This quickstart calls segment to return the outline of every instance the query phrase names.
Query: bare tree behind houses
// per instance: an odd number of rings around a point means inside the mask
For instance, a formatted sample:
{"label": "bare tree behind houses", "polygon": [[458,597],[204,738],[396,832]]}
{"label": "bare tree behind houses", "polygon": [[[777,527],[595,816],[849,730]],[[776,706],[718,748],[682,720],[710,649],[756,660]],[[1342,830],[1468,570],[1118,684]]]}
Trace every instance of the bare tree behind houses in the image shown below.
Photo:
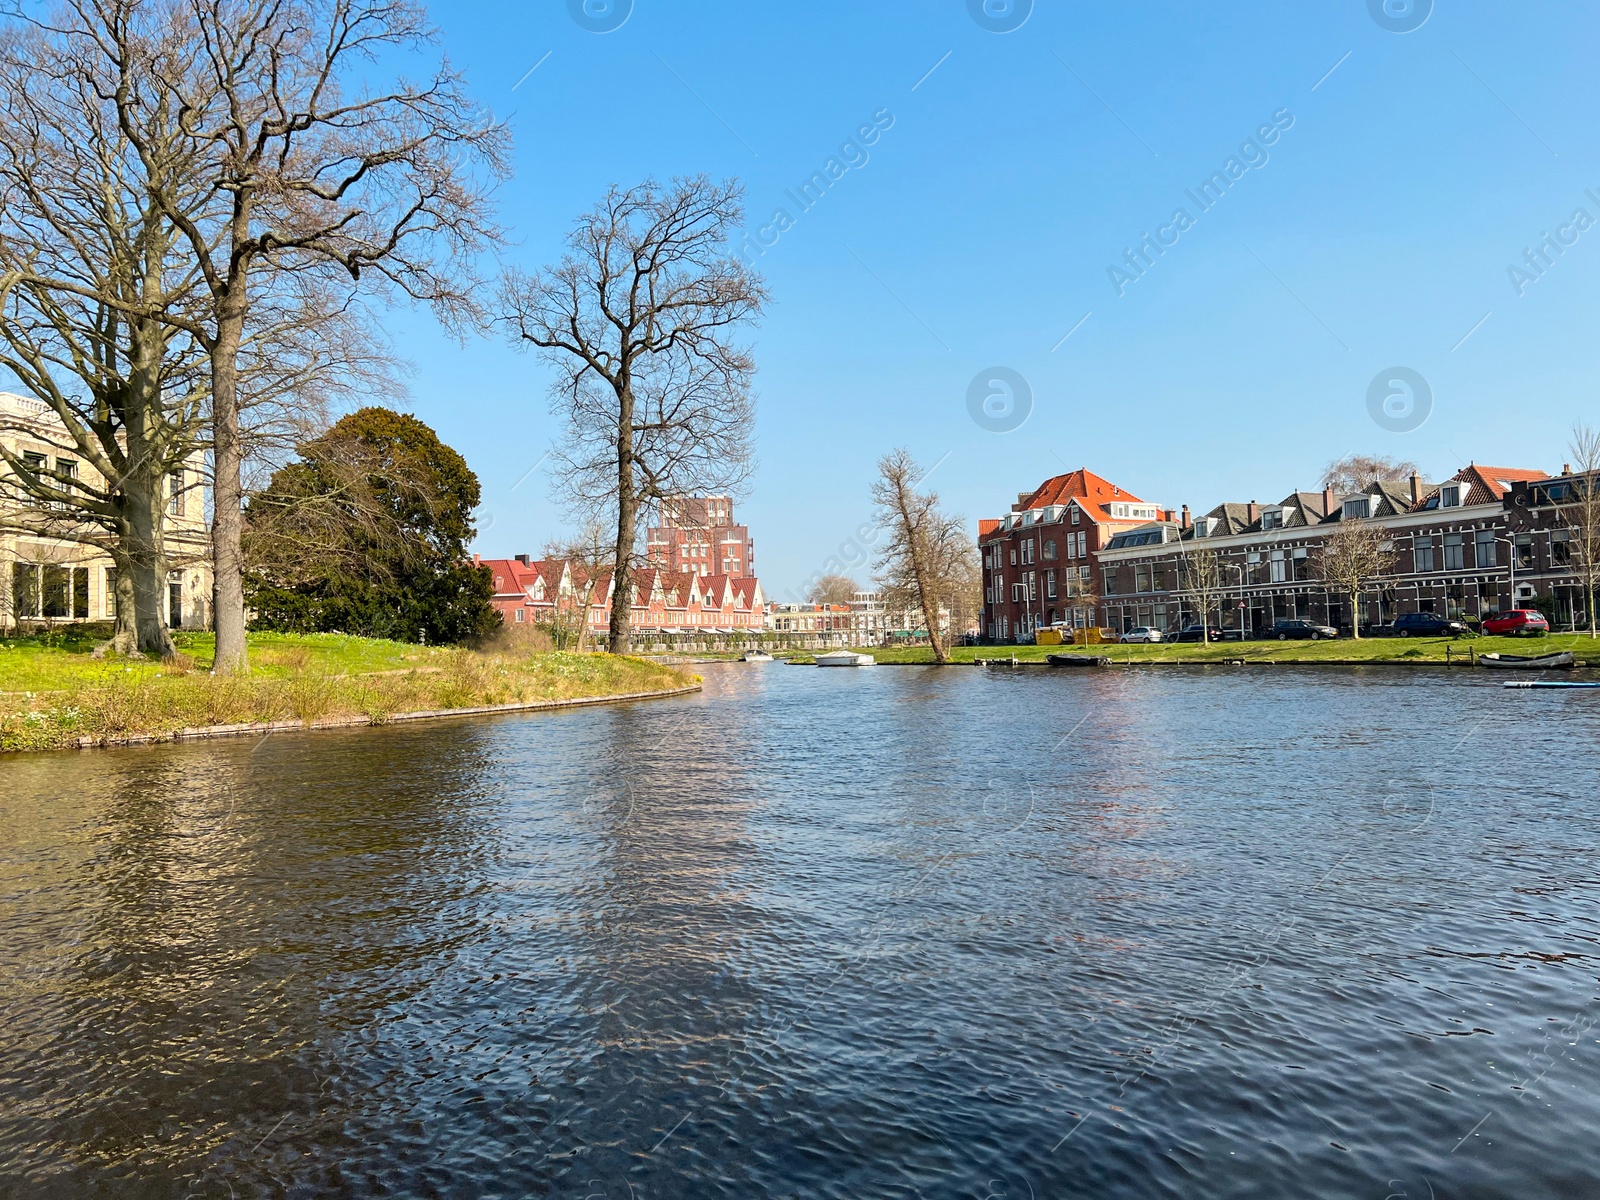
{"label": "bare tree behind houses", "polygon": [[729,237],[742,221],[741,190],[733,180],[714,184],[704,176],[609,190],[597,207],[581,218],[567,239],[568,251],[562,261],[532,276],[509,273],[503,286],[507,320],[517,338],[538,348],[558,375],[551,389],[552,407],[565,426],[556,484],[574,510],[607,512],[614,520],[609,651],[624,655],[630,648],[630,608],[639,560],[640,512],[673,495],[737,490],[752,467],[753,358],[735,339],[736,330],[758,316],[766,296],[761,280],[730,252]]}
{"label": "bare tree behind houses", "polygon": [[255,299],[276,286],[274,276],[306,274],[431,303],[449,321],[474,315],[472,258],[498,236],[487,215],[487,188],[504,173],[505,133],[466,94],[461,77],[442,65],[419,83],[376,84],[389,62],[428,43],[434,35],[419,6],[382,0],[72,0],[61,18],[70,31],[120,64],[111,102],[151,200],[183,237],[204,301],[193,315],[180,317],[111,299],[126,314],[169,320],[204,346],[208,359],[212,433],[215,670],[239,672],[247,668],[241,539],[244,459],[240,364]]}
{"label": "bare tree behind houses", "polygon": [[1223,572],[1220,556],[1212,548],[1183,549],[1180,542],[1181,555],[1178,572],[1178,582],[1181,593],[1198,611],[1202,642],[1208,644],[1213,612],[1218,611],[1224,588]]}
{"label": "bare tree behind houses", "polygon": [[1360,639],[1362,597],[1371,583],[1392,569],[1396,557],[1390,546],[1389,536],[1380,525],[1360,518],[1344,517],[1318,547],[1315,558],[1319,577],[1350,603],[1352,637]]}
{"label": "bare tree behind houses", "polygon": [[849,605],[854,599],[856,592],[860,590],[857,581],[847,576],[836,574],[826,574],[817,579],[810,587],[806,594],[807,603],[830,605]]}
{"label": "bare tree behind houses", "polygon": [[1352,454],[1327,464],[1320,482],[1324,488],[1329,488],[1339,496],[1364,489],[1373,481],[1404,482],[1418,471],[1417,464],[1408,460],[1397,460],[1382,456],[1359,454]]}
{"label": "bare tree behind houses", "polygon": [[543,553],[544,561],[565,564],[570,591],[552,596],[553,632],[559,649],[571,648],[580,653],[589,650],[592,606],[605,601],[604,589],[610,584],[615,545],[603,520],[592,516],[582,522],[577,530],[568,537],[547,544]]}
{"label": "bare tree behind houses", "polygon": [[1600,585],[1600,431],[1583,423],[1574,426],[1569,447],[1574,471],[1571,486],[1571,501],[1560,509],[1571,531],[1570,545],[1572,562],[1578,574],[1584,597],[1589,636],[1597,637],[1596,593]]}
{"label": "bare tree behind houses", "polygon": [[960,590],[977,577],[976,551],[960,517],[942,512],[937,492],[916,490],[925,474],[907,450],[898,448],[880,460],[872,494],[885,540],[877,559],[878,579],[883,588],[886,608],[914,608],[923,614],[936,664],[949,663],[948,640],[939,626],[939,613],[948,598],[959,599]]}

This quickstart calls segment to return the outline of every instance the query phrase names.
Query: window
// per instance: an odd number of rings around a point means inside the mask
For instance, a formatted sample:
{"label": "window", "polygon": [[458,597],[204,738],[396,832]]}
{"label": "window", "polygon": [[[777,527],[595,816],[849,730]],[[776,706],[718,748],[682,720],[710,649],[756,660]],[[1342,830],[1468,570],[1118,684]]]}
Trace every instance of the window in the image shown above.
{"label": "window", "polygon": [[1135,564],[1134,570],[1135,588],[1135,593],[1143,593],[1151,591],[1151,570],[1149,564]]}
{"label": "window", "polygon": [[1075,505],[1071,510],[1071,524],[1076,527],[1080,522],[1080,511]]}
{"label": "window", "polygon": [[1443,570],[1464,570],[1464,534],[1445,534],[1443,540]]}
{"label": "window", "polygon": [[1057,557],[1057,543],[1053,540],[1046,540],[1043,545],[1043,558],[1046,560],[1055,560]]}
{"label": "window", "polygon": [[1347,519],[1365,518],[1371,516],[1371,497],[1363,495],[1345,500],[1342,506],[1342,517]]}
{"label": "window", "polygon": [[1057,590],[1056,573],[1054,569],[1046,571],[1045,575],[1046,587],[1046,595],[1048,599],[1053,599],[1057,598]]}
{"label": "window", "polygon": [[1116,569],[1107,567],[1103,572],[1103,592],[1107,595],[1116,595],[1118,590]]}
{"label": "window", "polygon": [[169,514],[176,516],[181,516],[185,514],[186,501],[185,472],[180,469],[172,474],[169,478]]}
{"label": "window", "polygon": [[78,473],[78,464],[75,460],[58,457],[56,461],[56,471],[62,490],[70,493],[74,490],[74,486]]}
{"label": "window", "polygon": [[1278,583],[1285,582],[1287,578],[1287,569],[1285,552],[1281,550],[1270,551],[1269,566],[1269,578],[1271,583]]}
{"label": "window", "polygon": [[1440,503],[1441,507],[1453,507],[1460,506],[1463,502],[1463,487],[1459,484],[1450,484],[1441,488],[1441,498]]}
{"label": "window", "polygon": [[1010,559],[1010,565],[1017,565],[1017,552],[1015,548],[1012,548],[1009,553]]}
{"label": "window", "polygon": [[104,617],[114,619],[116,615],[116,593],[117,571],[115,567],[105,568],[105,590]]}
{"label": "window", "polygon": [[1035,541],[1031,538],[1026,540],[1022,544],[1022,562],[1025,564],[1032,564],[1035,560]]}
{"label": "window", "polygon": [[515,623],[525,623],[525,610],[519,607],[519,608],[515,610]]}
{"label": "window", "polygon": [[1276,529],[1283,527],[1283,511],[1279,509],[1268,509],[1263,511],[1261,525],[1262,530]]}
{"label": "window", "polygon": [[181,573],[175,572],[169,578],[168,590],[169,610],[169,628],[178,629],[183,625],[182,589]]}
{"label": "window", "polygon": [[[1553,563],[1565,566],[1572,562],[1572,536],[1569,530],[1558,530],[1551,533],[1551,555]],[[1530,535],[1517,535],[1517,545],[1518,565],[1522,567],[1531,567],[1533,559],[1532,539]]]}
{"label": "window", "polygon": [[1303,547],[1293,549],[1291,554],[1292,564],[1292,578],[1296,581],[1307,581],[1310,577],[1310,573],[1308,551]]}
{"label": "window", "polygon": [[1021,585],[1014,583],[1011,588],[1011,598],[1013,603],[1020,602],[1021,598]]}
{"label": "window", "polygon": [[1087,532],[1078,532],[1077,537],[1078,558],[1087,557]]}
{"label": "window", "polygon": [[1435,568],[1435,561],[1433,539],[1428,536],[1418,536],[1413,539],[1413,568],[1415,572],[1432,572]]}
{"label": "window", "polygon": [[1493,530],[1485,529],[1475,531],[1475,566],[1480,569],[1497,566],[1496,539]]}
{"label": "window", "polygon": [[12,565],[12,593],[16,618],[31,618],[39,616],[39,569],[36,565],[18,562]]}

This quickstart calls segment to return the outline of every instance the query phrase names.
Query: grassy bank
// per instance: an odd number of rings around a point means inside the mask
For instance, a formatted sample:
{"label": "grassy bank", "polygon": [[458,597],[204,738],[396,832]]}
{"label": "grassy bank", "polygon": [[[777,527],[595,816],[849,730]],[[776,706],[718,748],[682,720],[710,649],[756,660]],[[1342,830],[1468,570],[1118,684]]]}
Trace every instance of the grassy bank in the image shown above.
{"label": "grassy bank", "polygon": [[69,631],[53,637],[0,640],[0,752],[77,746],[85,738],[97,743],[218,724],[358,718],[379,724],[398,713],[544,701],[572,700],[668,689],[692,683],[693,674],[637,659],[563,653],[486,653],[335,635],[251,634],[251,674],[237,678],[210,676],[213,646],[210,634],[180,634],[176,639],[182,656],[173,663],[93,657],[95,631]]}
{"label": "grassy bank", "polygon": [[[976,659],[1016,658],[1019,662],[1041,662],[1051,653],[1095,654],[1111,658],[1114,662],[1135,664],[1220,663],[1241,659],[1250,662],[1337,663],[1345,662],[1419,664],[1447,662],[1463,659],[1468,652],[1530,655],[1571,649],[1579,659],[1600,667],[1600,642],[1581,634],[1558,634],[1543,638],[1371,638],[1324,641],[1250,641],[1202,645],[1197,643],[1119,644],[1087,647],[1029,646],[954,647],[951,654],[952,661],[969,664]],[[863,647],[880,663],[932,663],[932,650],[927,647],[886,648]]]}

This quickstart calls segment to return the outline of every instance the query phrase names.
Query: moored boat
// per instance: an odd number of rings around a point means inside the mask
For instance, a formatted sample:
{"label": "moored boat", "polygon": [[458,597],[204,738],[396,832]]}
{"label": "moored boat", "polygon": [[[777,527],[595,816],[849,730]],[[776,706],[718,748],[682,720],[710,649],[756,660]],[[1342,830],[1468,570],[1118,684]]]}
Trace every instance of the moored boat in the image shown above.
{"label": "moored boat", "polygon": [[875,666],[875,660],[871,655],[845,650],[836,650],[815,655],[816,666],[842,667]]}
{"label": "moored boat", "polygon": [[1052,667],[1098,667],[1110,665],[1111,659],[1105,656],[1070,654],[1047,654],[1046,659],[1047,664]]}
{"label": "moored boat", "polygon": [[769,653],[763,650],[757,649],[752,649],[744,652],[741,657],[741,661],[748,662],[769,662],[773,661],[773,656]]}
{"label": "moored boat", "polygon": [[1573,667],[1575,660],[1574,654],[1568,650],[1535,656],[1525,656],[1502,654],[1492,652],[1479,655],[1477,661],[1484,668],[1499,669],[1540,670]]}

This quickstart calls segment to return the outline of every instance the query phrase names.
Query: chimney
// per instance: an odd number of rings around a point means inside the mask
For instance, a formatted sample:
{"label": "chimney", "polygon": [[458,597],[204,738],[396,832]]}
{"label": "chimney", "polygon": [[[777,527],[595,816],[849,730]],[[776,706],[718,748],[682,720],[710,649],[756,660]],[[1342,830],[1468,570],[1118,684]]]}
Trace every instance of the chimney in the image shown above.
{"label": "chimney", "polygon": [[1334,505],[1334,499],[1331,487],[1325,487],[1322,494],[1323,506],[1323,516],[1331,515]]}
{"label": "chimney", "polygon": [[1260,519],[1260,510],[1257,502],[1253,500],[1247,503],[1247,525],[1253,525]]}
{"label": "chimney", "polygon": [[1411,500],[1413,505],[1421,503],[1422,495],[1421,482],[1418,474],[1414,470],[1410,477],[1410,488]]}
{"label": "chimney", "polygon": [[1571,468],[1569,463],[1563,463],[1562,476],[1571,475]]}
{"label": "chimney", "polygon": [[1191,516],[1189,506],[1185,503],[1181,508],[1181,529],[1188,530],[1191,526]]}
{"label": "chimney", "polygon": [[527,554],[519,554],[515,556],[515,560],[519,563],[525,566],[529,565],[530,561],[530,556]]}

